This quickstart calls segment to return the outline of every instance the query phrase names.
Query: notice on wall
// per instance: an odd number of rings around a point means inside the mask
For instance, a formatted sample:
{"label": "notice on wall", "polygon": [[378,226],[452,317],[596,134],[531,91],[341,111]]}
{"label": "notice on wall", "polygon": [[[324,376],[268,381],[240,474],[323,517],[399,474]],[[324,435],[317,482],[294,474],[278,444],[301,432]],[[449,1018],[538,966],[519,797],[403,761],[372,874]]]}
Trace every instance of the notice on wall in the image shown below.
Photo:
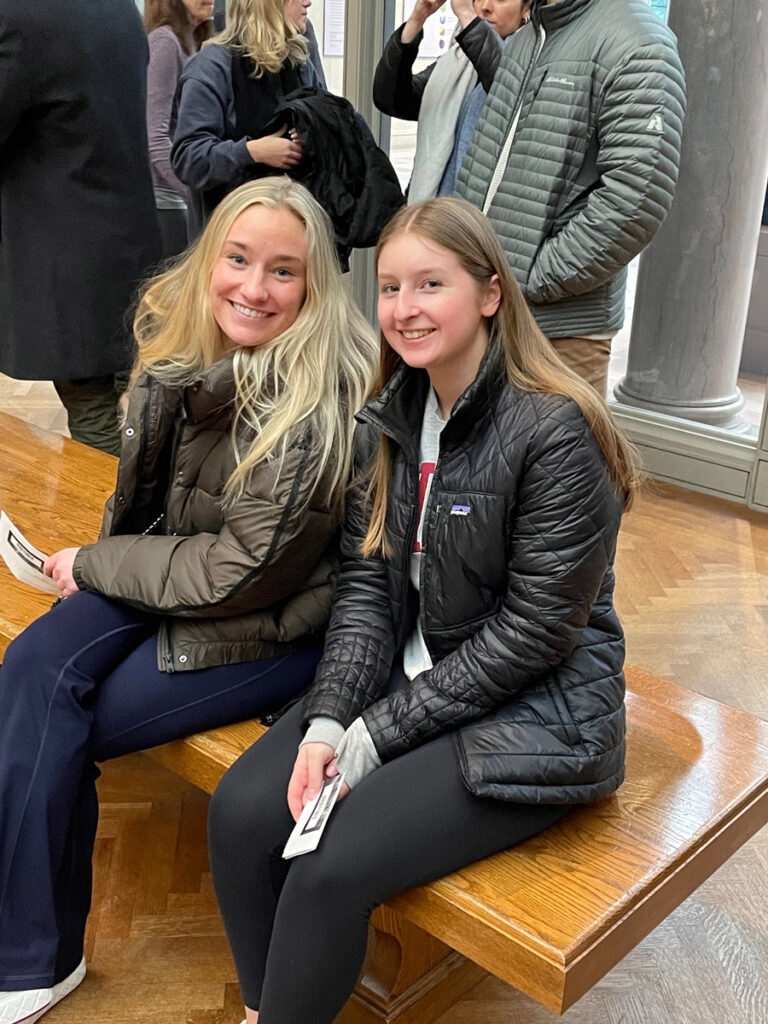
{"label": "notice on wall", "polygon": [[345,0],[325,0],[324,9],[323,56],[330,57],[344,56],[345,13],[346,5]]}
{"label": "notice on wall", "polygon": [[[452,10],[450,2],[445,2],[438,10],[427,19],[424,26],[424,37],[419,48],[419,58],[433,60],[445,53],[449,46],[458,23],[458,19]],[[404,17],[406,21],[412,12],[415,5],[415,0],[405,0],[404,9]]]}

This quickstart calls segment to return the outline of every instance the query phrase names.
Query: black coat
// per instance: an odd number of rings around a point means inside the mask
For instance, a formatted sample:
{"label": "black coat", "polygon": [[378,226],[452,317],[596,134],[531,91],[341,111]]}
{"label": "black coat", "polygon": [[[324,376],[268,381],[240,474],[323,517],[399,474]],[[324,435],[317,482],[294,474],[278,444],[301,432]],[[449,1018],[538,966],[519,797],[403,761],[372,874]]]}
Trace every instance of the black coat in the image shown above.
{"label": "black coat", "polygon": [[159,256],[159,239],[148,159],[146,127],[146,70],[148,55],[146,37],[133,0],[5,0],[0,7],[0,371],[21,379],[72,379],[108,374],[131,365],[132,353],[124,320],[137,283]]}
{"label": "black coat", "polygon": [[305,716],[330,715],[346,726],[361,713],[382,761],[387,761],[447,731],[454,730],[464,781],[472,793],[524,802],[586,802],[609,794],[622,782],[624,769],[623,635],[613,608],[613,561],[621,508],[600,451],[575,402],[558,395],[521,392],[507,385],[499,351],[492,346],[473,385],[462,395],[441,435],[439,455],[424,516],[420,578],[422,632],[435,666],[392,695],[385,692],[393,661],[414,626],[417,602],[409,580],[409,559],[418,518],[418,468],[421,421],[429,381],[424,371],[399,370],[382,395],[361,411],[360,458],[366,464],[382,430],[393,444],[393,476],[387,515],[388,537],[395,551],[392,559],[362,558],[358,548],[366,527],[362,494],[352,495],[342,542],[342,563],[325,651],[313,688],[305,699]]}
{"label": "black coat", "polygon": [[396,173],[388,157],[378,146],[365,120],[345,98],[314,88],[306,88],[289,96],[278,107],[264,134],[268,134],[285,125],[296,129],[306,155],[298,167],[291,171],[291,176],[305,185],[330,216],[333,223],[336,244],[343,263],[351,250],[375,245],[383,227],[405,202]]}

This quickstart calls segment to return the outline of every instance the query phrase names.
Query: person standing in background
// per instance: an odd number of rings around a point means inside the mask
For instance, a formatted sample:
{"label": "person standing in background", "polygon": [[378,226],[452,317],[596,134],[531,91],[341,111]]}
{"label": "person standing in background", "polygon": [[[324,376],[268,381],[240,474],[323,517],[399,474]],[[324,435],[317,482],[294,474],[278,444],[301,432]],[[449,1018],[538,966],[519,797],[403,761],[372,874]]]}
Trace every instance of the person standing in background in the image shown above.
{"label": "person standing in background", "polygon": [[133,345],[125,319],[137,284],[159,257],[160,244],[148,158],[146,119],[147,42],[134,0],[73,0],[65,5],[55,0],[3,0],[0,16],[0,371],[16,379],[52,380],[67,411],[70,434],[76,439],[116,455],[120,449],[117,403],[121,378],[133,364]]}
{"label": "person standing in background", "polygon": [[531,0],[531,24],[513,36],[503,51],[494,81],[457,179],[456,193],[486,213],[499,234],[508,259],[535,318],[563,361],[604,395],[612,340],[624,321],[626,266],[652,239],[670,209],[677,182],[685,103],[685,81],[674,35],[643,0]]}
{"label": "person standing in background", "polygon": [[459,28],[447,52],[421,72],[413,75],[412,68],[417,58],[425,21],[440,10],[444,0],[417,0],[409,18],[389,39],[375,74],[373,96],[377,108],[389,116],[418,121],[418,135],[412,175],[408,190],[408,201],[412,204],[428,198],[454,194],[457,173],[470,142],[501,57],[502,43],[529,20],[529,0],[451,0],[451,6],[459,22]]}
{"label": "person standing in background", "polygon": [[226,28],[205,45],[183,69],[177,93],[171,159],[174,172],[190,189],[190,229],[199,234],[214,208],[227,193],[246,181],[283,172],[290,174],[303,158],[303,149],[294,131],[289,136],[284,127],[265,135],[265,130],[279,106],[288,94],[303,86],[319,86],[319,78],[309,56],[304,32],[311,0],[229,0]]}
{"label": "person standing in background", "polygon": [[[307,18],[304,31],[309,51],[310,60],[314,66],[323,89],[328,89],[320,54],[317,38],[311,20]],[[215,32],[222,32],[226,24],[226,0],[214,0],[214,12],[213,17]]]}
{"label": "person standing in background", "polygon": [[169,125],[173,100],[182,68],[191,54],[199,50],[201,43],[213,34],[213,0],[147,0],[143,17],[149,44],[149,64],[147,74],[147,123],[149,150],[158,220],[161,234],[163,258],[173,257],[187,246],[187,190],[173,172],[170,161],[171,143]]}

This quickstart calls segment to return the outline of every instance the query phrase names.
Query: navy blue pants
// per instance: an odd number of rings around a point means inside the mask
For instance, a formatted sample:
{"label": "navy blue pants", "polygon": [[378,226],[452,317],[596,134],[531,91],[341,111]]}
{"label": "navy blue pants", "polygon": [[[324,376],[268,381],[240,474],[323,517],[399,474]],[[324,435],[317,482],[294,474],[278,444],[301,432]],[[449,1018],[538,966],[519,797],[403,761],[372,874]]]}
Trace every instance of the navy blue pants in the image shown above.
{"label": "navy blue pants", "polygon": [[321,648],[275,658],[176,674],[158,671],[156,656],[158,619],[96,594],[80,591],[34,622],[8,648],[0,674],[0,992],[47,987],[65,978],[79,964],[91,894],[91,858],[98,816],[95,763],[274,709],[297,697],[312,681]]}

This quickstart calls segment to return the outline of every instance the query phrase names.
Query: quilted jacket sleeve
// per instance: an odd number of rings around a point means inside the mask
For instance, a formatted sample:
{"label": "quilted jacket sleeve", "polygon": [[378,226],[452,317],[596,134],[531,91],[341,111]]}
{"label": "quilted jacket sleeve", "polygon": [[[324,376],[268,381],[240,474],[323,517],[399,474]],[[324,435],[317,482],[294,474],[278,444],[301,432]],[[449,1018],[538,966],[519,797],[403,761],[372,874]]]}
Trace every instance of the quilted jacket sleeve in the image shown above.
{"label": "quilted jacket sleeve", "polygon": [[654,43],[644,47],[607,75],[597,121],[597,172],[601,178],[582,208],[566,222],[562,229],[544,242],[534,264],[525,289],[525,297],[532,303],[551,302],[590,291],[610,279],[649,243],[669,211],[677,182],[685,101],[684,73],[675,48]]}
{"label": "quilted jacket sleeve", "polygon": [[[305,719],[318,715],[329,715],[346,726],[368,705],[379,696],[388,680],[394,656],[394,634],[385,563],[379,557],[365,558],[360,554],[361,543],[367,531],[368,521],[365,483],[360,483],[350,492],[341,540],[341,564],[336,586],[330,624],[327,632],[324,654],[317,671],[314,684],[304,701]],[[362,450],[365,429],[358,431],[358,452]],[[359,479],[359,467],[367,464],[367,459],[359,457],[356,465]]]}
{"label": "quilted jacket sleeve", "polygon": [[201,533],[190,536],[132,535],[105,537],[80,549],[73,569],[77,585],[126,602],[143,610],[169,615],[228,616],[274,605],[300,589],[326,550],[333,528],[332,515],[306,504],[317,481],[308,450],[297,446],[287,452],[276,488],[274,466],[266,463],[256,468],[241,499],[226,512],[220,533]]}
{"label": "quilted jacket sleeve", "polygon": [[614,492],[603,458],[577,410],[570,405],[541,423],[529,448],[524,475],[520,483],[507,572],[507,592],[497,612],[472,636],[428,671],[417,677],[410,687],[376,701],[363,715],[381,759],[386,761],[442,733],[477,719],[515,697],[522,689],[568,657],[577,645],[614,555],[622,505]]}

